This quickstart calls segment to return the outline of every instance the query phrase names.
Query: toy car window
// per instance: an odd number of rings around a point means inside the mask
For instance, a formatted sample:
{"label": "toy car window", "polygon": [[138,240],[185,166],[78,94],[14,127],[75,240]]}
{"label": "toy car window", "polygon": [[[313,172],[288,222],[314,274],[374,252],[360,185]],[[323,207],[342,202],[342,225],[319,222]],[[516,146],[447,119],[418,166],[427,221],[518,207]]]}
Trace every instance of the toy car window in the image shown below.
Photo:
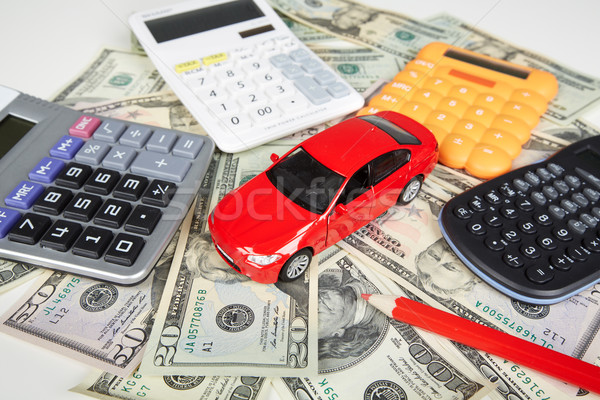
{"label": "toy car window", "polygon": [[267,177],[276,188],[292,201],[298,205],[314,213],[323,214],[339,189],[345,178],[324,166],[303,149],[300,147],[276,164],[266,172]]}
{"label": "toy car window", "polygon": [[370,166],[366,165],[358,170],[348,181],[342,193],[338,199],[337,203],[348,204],[362,194],[367,191],[368,187],[370,186],[369,182],[369,167]]}
{"label": "toy car window", "polygon": [[391,152],[380,156],[372,161],[373,185],[377,184],[387,177],[393,172],[398,169],[400,165],[396,163],[395,153]]}
{"label": "toy car window", "polygon": [[401,145],[407,145],[405,144],[416,145],[420,145],[421,141],[416,137],[409,132],[399,126],[384,118],[374,115],[364,115],[357,118],[364,120],[368,122],[390,135],[394,140]]}

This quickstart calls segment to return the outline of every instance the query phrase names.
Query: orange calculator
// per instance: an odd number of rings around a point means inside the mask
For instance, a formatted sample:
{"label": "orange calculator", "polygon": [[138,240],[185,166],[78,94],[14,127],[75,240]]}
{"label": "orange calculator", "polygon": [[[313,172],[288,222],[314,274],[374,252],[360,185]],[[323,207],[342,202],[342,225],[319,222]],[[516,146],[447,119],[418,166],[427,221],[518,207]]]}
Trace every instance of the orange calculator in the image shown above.
{"label": "orange calculator", "polygon": [[433,42],[421,49],[416,58],[408,63],[404,69],[359,111],[357,115],[372,114],[386,110],[393,110],[406,115],[423,124],[433,132],[439,144],[439,162],[453,168],[462,169],[479,178],[489,179],[507,172],[511,169],[512,160],[518,156],[524,143],[528,141],[532,131],[547,108],[549,101],[558,93],[557,79],[549,72],[518,65],[439,42]]}

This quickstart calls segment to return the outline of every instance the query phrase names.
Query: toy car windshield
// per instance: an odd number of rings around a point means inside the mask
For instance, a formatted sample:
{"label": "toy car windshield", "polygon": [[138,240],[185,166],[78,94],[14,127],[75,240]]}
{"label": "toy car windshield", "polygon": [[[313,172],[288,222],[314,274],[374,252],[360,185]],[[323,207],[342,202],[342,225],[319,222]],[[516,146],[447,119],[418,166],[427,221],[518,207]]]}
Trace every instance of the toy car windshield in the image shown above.
{"label": "toy car windshield", "polygon": [[301,147],[300,147],[267,171],[266,176],[276,188],[293,202],[311,212],[318,214],[324,213],[343,182],[345,178],[324,166]]}

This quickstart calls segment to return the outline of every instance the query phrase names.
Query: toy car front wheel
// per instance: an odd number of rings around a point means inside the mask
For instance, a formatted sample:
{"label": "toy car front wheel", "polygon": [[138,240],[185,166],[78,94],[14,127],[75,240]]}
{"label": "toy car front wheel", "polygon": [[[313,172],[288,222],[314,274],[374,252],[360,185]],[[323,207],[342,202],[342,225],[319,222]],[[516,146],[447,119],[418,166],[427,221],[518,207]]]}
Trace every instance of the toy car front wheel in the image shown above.
{"label": "toy car front wheel", "polygon": [[398,199],[397,203],[401,205],[407,204],[414,200],[417,196],[421,188],[423,180],[421,176],[416,176],[411,179],[405,186],[402,191]]}
{"label": "toy car front wheel", "polygon": [[306,249],[302,249],[290,257],[283,266],[279,274],[279,279],[286,282],[289,282],[294,280],[301,276],[306,270],[310,264],[312,258],[312,254],[310,250]]}

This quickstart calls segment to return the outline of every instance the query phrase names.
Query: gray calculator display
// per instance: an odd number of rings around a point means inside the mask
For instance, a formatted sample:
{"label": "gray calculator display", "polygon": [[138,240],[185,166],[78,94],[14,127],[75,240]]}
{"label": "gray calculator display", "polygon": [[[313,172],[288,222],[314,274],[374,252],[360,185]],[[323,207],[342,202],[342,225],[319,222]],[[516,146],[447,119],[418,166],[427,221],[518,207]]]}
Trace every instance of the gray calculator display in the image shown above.
{"label": "gray calculator display", "polygon": [[85,114],[23,94],[0,85],[0,229],[0,257],[123,284],[134,284],[147,276],[173,236],[195,197],[214,152],[214,142],[207,137],[104,117]]}

